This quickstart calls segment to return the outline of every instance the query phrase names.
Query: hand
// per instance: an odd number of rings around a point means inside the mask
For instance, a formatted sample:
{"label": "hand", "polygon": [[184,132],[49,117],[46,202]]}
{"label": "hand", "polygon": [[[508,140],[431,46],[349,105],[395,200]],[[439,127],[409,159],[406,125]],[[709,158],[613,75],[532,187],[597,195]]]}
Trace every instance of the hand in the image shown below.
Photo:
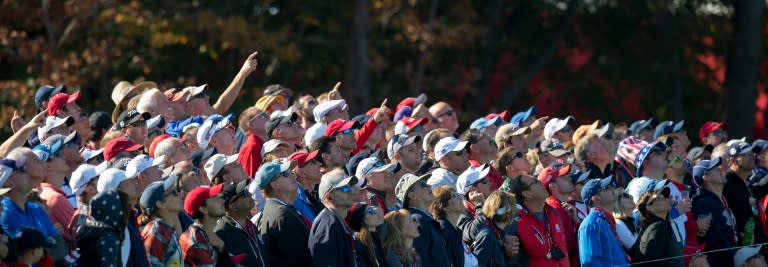
{"label": "hand", "polygon": [[249,74],[256,70],[258,63],[256,57],[258,54],[257,50],[251,54],[245,61],[241,69],[241,71],[245,72],[245,73]]}
{"label": "hand", "polygon": [[484,194],[473,190],[469,192],[469,199],[472,204],[476,206],[482,204],[485,200]]}
{"label": "hand", "polygon": [[209,235],[210,242],[213,247],[218,251],[220,252],[223,251],[224,247],[224,242],[215,234],[211,234],[213,235]]}
{"label": "hand", "polygon": [[334,87],[328,94],[328,99],[331,100],[338,100],[342,99],[342,97],[339,91],[340,85],[341,87],[341,82],[337,82]]}
{"label": "hand", "polygon": [[384,99],[380,106],[377,110],[374,116],[374,120],[378,123],[380,123],[384,120],[389,117],[389,111],[390,109],[386,106],[388,99]]}
{"label": "hand", "polygon": [[505,235],[499,242],[503,249],[506,257],[509,258],[516,256],[519,252],[519,240],[517,236],[509,235]]}
{"label": "hand", "polygon": [[698,227],[698,231],[697,235],[700,236],[705,236],[708,231],[711,225],[711,218],[707,217],[705,218],[700,218],[696,220],[697,225]]}
{"label": "hand", "polygon": [[562,202],[561,205],[574,222],[577,222],[578,220],[577,210],[574,206],[569,203],[565,202]]}
{"label": "hand", "polygon": [[689,263],[688,267],[709,267],[710,265],[708,264],[707,257],[705,254],[701,254],[693,256]]}
{"label": "hand", "polygon": [[17,110],[14,110],[13,119],[12,117],[11,124],[11,128],[13,132],[16,132],[22,128],[27,122],[21,117],[19,115]]}
{"label": "hand", "polygon": [[539,128],[543,129],[543,128],[548,120],[549,120],[549,117],[547,116],[542,116],[544,117],[537,118],[530,126],[530,127],[532,130],[541,129]]}
{"label": "hand", "polygon": [[44,126],[47,115],[47,109],[44,109],[34,117],[28,122],[24,126],[24,127],[28,127],[37,128]]}

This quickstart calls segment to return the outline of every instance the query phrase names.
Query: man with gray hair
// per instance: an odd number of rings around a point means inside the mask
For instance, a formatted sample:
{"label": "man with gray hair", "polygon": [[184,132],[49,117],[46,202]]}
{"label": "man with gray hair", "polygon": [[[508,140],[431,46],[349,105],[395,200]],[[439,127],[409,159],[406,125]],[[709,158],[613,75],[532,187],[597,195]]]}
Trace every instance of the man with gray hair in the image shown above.
{"label": "man with gray hair", "polygon": [[165,159],[165,163],[164,166],[171,166],[175,164],[189,159],[191,154],[189,149],[180,139],[171,137],[166,139],[159,142],[155,149],[154,155],[158,158],[164,155]]}
{"label": "man with gray hair", "polygon": [[354,231],[344,222],[348,212],[355,200],[358,188],[356,185],[358,181],[355,176],[347,176],[342,169],[335,169],[323,175],[319,187],[319,195],[325,207],[317,216],[310,231],[309,240],[309,248],[312,255],[312,259],[315,266],[356,266],[356,254],[353,245]]}
{"label": "man with gray hair", "polygon": [[139,101],[136,108],[140,112],[146,112],[150,113],[152,117],[160,115],[167,121],[174,120],[175,113],[170,101],[166,95],[156,88],[152,88],[143,92]]}

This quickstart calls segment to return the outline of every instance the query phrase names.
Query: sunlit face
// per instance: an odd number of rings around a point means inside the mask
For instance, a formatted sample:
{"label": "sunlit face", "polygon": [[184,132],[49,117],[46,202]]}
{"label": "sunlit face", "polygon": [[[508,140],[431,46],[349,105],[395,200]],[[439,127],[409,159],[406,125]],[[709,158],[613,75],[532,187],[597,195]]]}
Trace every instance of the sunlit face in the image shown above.
{"label": "sunlit face", "polygon": [[368,227],[375,227],[380,225],[385,222],[384,221],[384,217],[383,210],[377,206],[373,205],[368,205],[365,212],[364,219],[364,224]]}
{"label": "sunlit face", "polygon": [[418,229],[419,225],[419,223],[415,217],[411,216],[407,216],[400,219],[400,224],[402,228],[401,230],[404,236],[404,237],[414,239],[420,236]]}

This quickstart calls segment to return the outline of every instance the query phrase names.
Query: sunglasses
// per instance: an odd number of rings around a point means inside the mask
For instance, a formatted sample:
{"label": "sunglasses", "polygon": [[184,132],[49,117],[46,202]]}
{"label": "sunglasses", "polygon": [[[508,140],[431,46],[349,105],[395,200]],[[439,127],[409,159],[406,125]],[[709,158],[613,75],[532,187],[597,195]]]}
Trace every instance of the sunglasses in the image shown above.
{"label": "sunglasses", "polygon": [[459,150],[461,151],[457,151],[451,152],[451,153],[456,156],[463,156],[465,152],[464,150]]}
{"label": "sunglasses", "polygon": [[348,193],[352,191],[352,186],[348,185],[344,185],[346,186],[339,187],[334,189],[334,191],[339,191],[343,193]]}
{"label": "sunglasses", "polygon": [[565,127],[560,130],[560,132],[571,132],[572,130],[572,128],[568,125],[565,126]]}
{"label": "sunglasses", "polygon": [[365,213],[368,215],[375,215],[377,210],[378,210],[378,207],[374,206],[370,206],[370,204],[366,209]]}
{"label": "sunglasses", "polygon": [[524,158],[524,153],[520,151],[516,151],[513,155],[512,159],[515,160],[513,159],[520,158]]}
{"label": "sunglasses", "polygon": [[341,134],[346,135],[351,134],[353,131],[353,129],[348,129],[343,131],[342,130]]}
{"label": "sunglasses", "polygon": [[418,125],[416,126],[409,131],[411,132],[418,132],[422,131],[423,127],[423,125]]}
{"label": "sunglasses", "polygon": [[446,116],[451,116],[455,113],[454,110],[449,110],[437,116],[438,118]]}

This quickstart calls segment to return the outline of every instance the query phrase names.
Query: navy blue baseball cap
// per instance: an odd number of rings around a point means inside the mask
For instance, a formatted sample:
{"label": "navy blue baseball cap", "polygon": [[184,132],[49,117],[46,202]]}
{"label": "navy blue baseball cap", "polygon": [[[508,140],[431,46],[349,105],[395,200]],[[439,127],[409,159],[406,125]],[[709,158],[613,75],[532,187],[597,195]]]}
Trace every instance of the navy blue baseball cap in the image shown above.
{"label": "navy blue baseball cap", "polygon": [[669,121],[665,121],[660,123],[656,127],[654,138],[657,139],[661,136],[674,133],[678,133],[684,130],[685,124],[685,120],[682,120],[678,122]]}
{"label": "navy blue baseball cap", "polygon": [[653,129],[655,121],[655,118],[651,117],[650,119],[644,120],[635,121],[635,122],[631,124],[628,130],[629,135],[633,135],[638,133],[643,129],[649,128]]}
{"label": "navy blue baseball cap", "polygon": [[49,100],[52,96],[57,94],[61,92],[66,92],[66,86],[62,85],[56,87],[49,85],[45,85],[38,88],[35,95],[35,103],[37,110],[40,110],[43,101]]}
{"label": "navy blue baseball cap", "polygon": [[600,179],[592,179],[586,182],[582,188],[581,194],[582,200],[586,205],[591,205],[591,197],[598,194],[601,190],[608,189],[613,187],[612,182],[613,184],[613,175],[608,176],[608,177]]}
{"label": "navy blue baseball cap", "polygon": [[733,157],[734,156],[742,155],[748,153],[753,153],[758,151],[755,151],[760,149],[756,147],[744,141],[737,141],[729,145],[728,154],[728,155]]}
{"label": "navy blue baseball cap", "polygon": [[716,168],[722,164],[722,159],[719,157],[711,160],[701,160],[693,167],[692,174],[695,183],[699,186],[701,186],[702,182],[703,175],[707,173],[707,172]]}
{"label": "navy blue baseball cap", "polygon": [[[635,165],[637,168],[636,176],[638,177],[642,176],[643,164],[650,154],[656,151],[666,151],[668,144],[659,141],[655,141],[645,145],[640,151],[637,156],[635,160]],[[666,139],[669,141],[674,140],[670,138],[671,139]]]}

